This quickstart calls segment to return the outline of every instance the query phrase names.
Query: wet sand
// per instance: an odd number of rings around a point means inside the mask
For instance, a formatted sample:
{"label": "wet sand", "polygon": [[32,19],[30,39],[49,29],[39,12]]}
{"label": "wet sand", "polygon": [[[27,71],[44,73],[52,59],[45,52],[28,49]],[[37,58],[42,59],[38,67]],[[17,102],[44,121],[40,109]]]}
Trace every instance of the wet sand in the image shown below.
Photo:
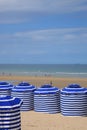
{"label": "wet sand", "polygon": [[[29,111],[25,112],[21,112],[21,124],[22,130],[87,130],[87,117],[67,117],[63,116],[60,114],[49,114],[39,113],[32,111]],[[44,84],[49,84],[52,80],[53,85],[58,87],[61,88],[62,88],[68,85],[68,84],[75,83],[79,84],[84,87],[87,87],[87,78],[65,78],[49,77],[41,77],[33,76],[35,77],[27,76],[12,76],[14,75],[7,76],[3,75],[5,76],[0,76],[0,78],[1,82],[2,80],[7,81],[14,81],[15,84],[19,83],[21,81],[25,81],[29,82],[34,85],[38,87]]]}

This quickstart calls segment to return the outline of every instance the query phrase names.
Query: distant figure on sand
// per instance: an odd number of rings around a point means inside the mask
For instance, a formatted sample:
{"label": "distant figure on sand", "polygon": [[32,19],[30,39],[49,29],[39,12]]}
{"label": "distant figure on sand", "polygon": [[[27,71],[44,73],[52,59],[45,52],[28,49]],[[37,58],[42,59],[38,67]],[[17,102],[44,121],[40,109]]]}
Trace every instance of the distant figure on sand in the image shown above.
{"label": "distant figure on sand", "polygon": [[50,81],[51,86],[52,85],[52,81]]}

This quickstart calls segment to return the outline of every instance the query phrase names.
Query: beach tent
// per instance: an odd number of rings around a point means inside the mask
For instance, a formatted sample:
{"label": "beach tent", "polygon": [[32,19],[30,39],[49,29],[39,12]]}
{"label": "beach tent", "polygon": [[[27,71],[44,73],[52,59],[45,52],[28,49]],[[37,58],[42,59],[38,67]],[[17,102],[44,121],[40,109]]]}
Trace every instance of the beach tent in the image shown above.
{"label": "beach tent", "polygon": [[9,83],[4,81],[0,81],[0,95],[5,95],[10,96],[11,94],[11,90],[13,86],[13,85]]}
{"label": "beach tent", "polygon": [[62,89],[61,92],[60,100],[61,108],[61,114],[65,115],[66,116],[86,116],[87,114],[87,89],[80,86],[81,85],[75,84],[70,84],[69,86]]}
{"label": "beach tent", "polygon": [[35,86],[28,84],[30,83],[24,82],[19,83],[17,86],[16,85],[13,89],[12,87],[11,96],[13,97],[17,97],[23,100],[23,103],[21,107],[21,111],[27,111],[35,109],[34,108],[34,90],[37,88]]}
{"label": "beach tent", "polygon": [[20,107],[22,103],[22,101],[18,98],[14,98],[10,96],[0,95],[0,130],[21,130],[21,122],[20,111]]}
{"label": "beach tent", "polygon": [[56,87],[54,87],[48,84],[46,84],[42,86],[41,87],[36,89],[34,92],[34,111],[38,112],[51,113],[59,113],[60,111],[60,90]]}

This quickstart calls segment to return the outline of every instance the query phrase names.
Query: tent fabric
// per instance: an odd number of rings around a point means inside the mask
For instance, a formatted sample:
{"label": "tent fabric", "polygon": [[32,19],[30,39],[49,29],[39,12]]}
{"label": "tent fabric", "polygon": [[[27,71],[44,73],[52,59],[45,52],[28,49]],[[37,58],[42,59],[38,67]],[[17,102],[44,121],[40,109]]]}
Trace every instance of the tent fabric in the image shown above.
{"label": "tent fabric", "polygon": [[80,86],[81,85],[76,84],[73,84],[69,85],[69,86],[62,89],[61,92],[60,96],[60,100],[61,114],[65,115],[66,116],[86,116],[87,114],[87,89]]}
{"label": "tent fabric", "polygon": [[42,86],[41,87],[36,89],[34,92],[34,111],[38,112],[51,113],[59,113],[60,111],[60,90],[56,87],[54,87],[48,84]]}
{"label": "tent fabric", "polygon": [[82,93],[80,94],[87,93],[87,89],[83,87],[79,86],[81,85],[75,84],[70,84],[70,85],[62,89],[61,91],[62,95],[64,92],[64,94],[68,93],[73,94],[77,94],[75,93],[79,94]]}
{"label": "tent fabric", "polygon": [[21,107],[21,111],[27,111],[35,109],[34,108],[34,90],[37,88],[35,86],[28,84],[30,83],[24,82],[19,83],[17,86],[16,85],[13,89],[12,87],[11,95],[14,97],[17,97],[23,100],[23,103]]}
{"label": "tent fabric", "polygon": [[13,85],[7,82],[3,81],[1,81],[0,84],[0,95],[12,96],[11,95],[11,90],[13,86]]}
{"label": "tent fabric", "polygon": [[16,129],[17,130],[21,130],[21,122],[20,111],[20,107],[22,103],[22,102],[23,101],[18,98],[14,98],[10,96],[1,95],[0,98],[0,129],[3,130],[12,130]]}

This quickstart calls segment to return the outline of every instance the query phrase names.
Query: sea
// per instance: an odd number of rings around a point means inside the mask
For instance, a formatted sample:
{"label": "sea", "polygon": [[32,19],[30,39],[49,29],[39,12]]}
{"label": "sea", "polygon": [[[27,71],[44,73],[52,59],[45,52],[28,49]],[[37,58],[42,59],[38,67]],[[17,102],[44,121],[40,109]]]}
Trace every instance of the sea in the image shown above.
{"label": "sea", "polygon": [[76,77],[87,78],[87,64],[0,64],[0,75],[18,75],[22,76],[20,75],[27,76],[48,76],[63,77]]}

